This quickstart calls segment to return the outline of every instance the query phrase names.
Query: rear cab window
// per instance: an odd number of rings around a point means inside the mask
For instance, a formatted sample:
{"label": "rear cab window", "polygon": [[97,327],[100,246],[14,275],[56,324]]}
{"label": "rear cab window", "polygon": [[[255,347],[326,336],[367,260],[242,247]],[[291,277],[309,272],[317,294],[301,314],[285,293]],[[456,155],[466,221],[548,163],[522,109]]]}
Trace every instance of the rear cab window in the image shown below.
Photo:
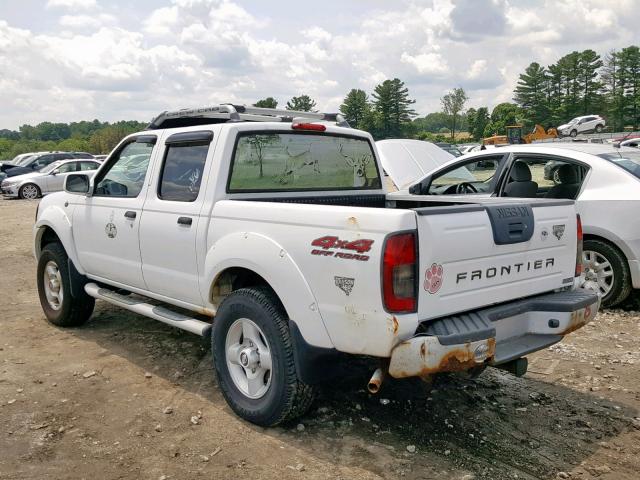
{"label": "rear cab window", "polygon": [[372,147],[368,139],[360,137],[328,134],[280,132],[266,131],[242,133],[237,136],[227,187],[228,193],[255,192],[298,191],[338,191],[380,189],[382,185],[379,171]]}

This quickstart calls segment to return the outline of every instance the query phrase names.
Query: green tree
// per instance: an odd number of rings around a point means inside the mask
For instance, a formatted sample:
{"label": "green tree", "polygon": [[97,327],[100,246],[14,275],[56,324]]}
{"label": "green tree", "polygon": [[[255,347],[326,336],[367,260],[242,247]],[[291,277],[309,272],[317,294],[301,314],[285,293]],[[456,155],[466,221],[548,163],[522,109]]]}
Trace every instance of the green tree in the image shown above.
{"label": "green tree", "polygon": [[372,95],[373,99],[373,109],[377,115],[378,128],[376,133],[378,137],[387,138],[393,136],[402,136],[403,129],[408,125],[412,118],[417,113],[410,107],[416,102],[409,97],[408,89],[402,81],[397,78],[390,80],[386,80],[382,83],[376,86]]}
{"label": "green tree", "polygon": [[602,71],[601,77],[606,104],[606,109],[610,126],[616,131],[624,129],[623,91],[620,85],[620,77],[619,52],[612,50],[606,54]]}
{"label": "green tree", "polygon": [[432,133],[436,133],[447,127],[449,119],[445,113],[441,112],[432,112],[423,117],[415,118],[412,122],[416,131],[424,131]]}
{"label": "green tree", "polygon": [[304,111],[306,112],[315,111],[316,103],[312,98],[305,94],[299,96],[294,96],[287,102],[286,107],[287,110]]}
{"label": "green tree", "polygon": [[599,109],[601,102],[601,93],[603,86],[599,78],[598,71],[603,66],[603,62],[601,58],[595,51],[588,49],[580,53],[579,62],[579,81],[582,92],[582,115],[592,114],[594,109]]}
{"label": "green tree", "polygon": [[449,127],[451,134],[451,140],[455,139],[455,135],[458,117],[468,99],[466,93],[463,88],[458,87],[449,92],[442,97],[441,102],[443,108],[443,112],[450,118]]}
{"label": "green tree", "polygon": [[269,108],[273,109],[277,108],[278,102],[272,97],[267,97],[265,98],[260,100],[253,104],[254,107],[265,108]]}
{"label": "green tree", "polygon": [[367,94],[363,90],[357,89],[352,89],[347,95],[340,107],[340,111],[344,116],[348,123],[354,128],[363,128],[365,117],[369,114],[370,107]]}
{"label": "green tree", "polygon": [[638,128],[640,121],[640,49],[636,46],[630,46],[621,50],[619,54],[619,63],[620,67],[619,74],[619,80],[622,91],[622,110],[624,113],[624,120],[625,124],[631,124],[634,130]]}
{"label": "green tree", "polygon": [[469,132],[474,139],[478,141],[483,138],[485,130],[490,121],[490,119],[487,107],[479,107],[475,112],[472,123],[469,119]]}
{"label": "green tree", "polygon": [[526,68],[524,73],[520,75],[514,94],[514,100],[522,109],[528,124],[527,126],[538,123],[544,125],[549,121],[549,109],[546,89],[548,88],[548,81],[546,69],[538,63],[533,62]]}
{"label": "green tree", "polygon": [[489,137],[497,134],[502,135],[506,134],[506,127],[512,125],[516,125],[521,123],[521,117],[522,113],[520,109],[516,104],[505,102],[495,106],[491,114],[490,121],[486,126],[483,133],[483,137]]}

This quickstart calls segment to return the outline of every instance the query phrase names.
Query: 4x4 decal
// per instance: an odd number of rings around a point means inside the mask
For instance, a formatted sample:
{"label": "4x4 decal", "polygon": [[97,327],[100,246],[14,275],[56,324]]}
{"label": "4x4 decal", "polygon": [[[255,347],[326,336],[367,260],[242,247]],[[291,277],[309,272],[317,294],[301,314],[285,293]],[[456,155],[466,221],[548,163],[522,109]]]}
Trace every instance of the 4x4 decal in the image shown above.
{"label": "4x4 decal", "polygon": [[[321,248],[311,250],[311,255],[325,256],[344,259],[349,259],[363,261],[368,261],[370,256],[361,254],[371,250],[374,240],[368,239],[360,239],[352,241],[346,240],[341,240],[336,236],[323,236],[312,241],[310,245]],[[341,251],[342,250],[350,250],[358,253],[353,253]]]}

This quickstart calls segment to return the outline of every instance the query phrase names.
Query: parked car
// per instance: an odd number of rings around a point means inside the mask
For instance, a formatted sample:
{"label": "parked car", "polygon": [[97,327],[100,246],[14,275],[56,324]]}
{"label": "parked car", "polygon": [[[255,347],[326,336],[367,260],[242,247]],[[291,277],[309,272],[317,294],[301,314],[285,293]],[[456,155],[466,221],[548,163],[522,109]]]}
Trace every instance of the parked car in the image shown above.
{"label": "parked car", "polygon": [[459,144],[458,149],[463,155],[471,152],[477,149],[479,150],[480,145],[478,144],[470,144],[468,145],[460,145]]}
{"label": "parked car", "polygon": [[84,160],[64,160],[56,161],[50,164],[38,171],[10,177],[3,180],[0,184],[0,190],[5,197],[15,197],[23,199],[34,199],[46,194],[63,190],[65,179],[70,173],[95,170],[100,166],[100,162],[90,159]]}
{"label": "parked car", "polygon": [[556,128],[560,136],[568,136],[575,137],[580,133],[589,133],[594,132],[599,133],[603,131],[607,121],[598,115],[588,115],[574,118],[569,122]]}
{"label": "parked car", "polygon": [[[594,318],[600,303],[596,293],[574,288],[581,229],[572,201],[493,199],[469,199],[444,206],[440,198],[423,196],[387,203],[378,154],[370,133],[343,127],[340,116],[228,105],[161,113],[145,131],[125,137],[95,174],[73,173],[66,178],[65,191],[46,196],[39,204],[34,230],[38,292],[44,314],[52,324],[68,327],[82,324],[92,315],[95,298],[210,339],[218,384],[231,409],[248,421],[268,427],[302,415],[310,406],[319,381],[344,372],[338,359],[349,355],[376,357],[381,361],[367,387],[376,393],[386,372],[396,378],[424,376],[443,371],[480,371],[491,364],[522,375],[527,369],[525,355],[547,347]],[[545,239],[530,233],[552,223],[563,230],[563,235]],[[503,218],[529,225],[517,235]]]}
{"label": "parked car", "polygon": [[93,156],[94,158],[95,159],[102,162],[103,161],[108,157],[108,155],[102,154],[98,155],[95,155]]}
{"label": "parked car", "polygon": [[39,170],[57,160],[72,159],[93,159],[93,155],[85,152],[39,152],[23,159],[21,161],[18,165],[4,165],[0,167],[0,170],[5,173],[7,178]]}
{"label": "parked car", "polygon": [[[615,148],[611,144],[573,143],[515,145],[491,151],[473,153],[452,161],[424,175],[417,171],[413,181],[407,181],[407,173],[403,178],[404,185],[416,192],[441,197],[447,195],[463,195],[470,198],[487,197],[575,199],[581,217],[585,239],[583,255],[584,272],[583,279],[585,286],[600,292],[605,306],[614,306],[624,301],[633,288],[640,289],[640,217],[637,213],[640,209],[640,151],[627,147]],[[495,164],[490,170],[479,170],[474,167],[489,160]],[[474,175],[474,181],[461,180],[461,173]],[[383,162],[384,167],[391,173],[395,168]]]}
{"label": "parked car", "polygon": [[458,148],[457,146],[444,142],[436,142],[435,145],[449,153],[455,157],[458,157],[462,155],[462,153]]}
{"label": "parked car", "polygon": [[620,143],[613,144],[617,147],[627,147],[640,148],[640,138],[635,137],[637,138],[628,138],[619,142]]}

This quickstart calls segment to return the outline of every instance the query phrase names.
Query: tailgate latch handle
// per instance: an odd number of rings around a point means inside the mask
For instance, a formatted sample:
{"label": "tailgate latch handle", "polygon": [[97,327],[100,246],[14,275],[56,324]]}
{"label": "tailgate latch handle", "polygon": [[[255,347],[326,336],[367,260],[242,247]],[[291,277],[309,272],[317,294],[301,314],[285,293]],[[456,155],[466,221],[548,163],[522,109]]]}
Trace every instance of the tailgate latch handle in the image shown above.
{"label": "tailgate latch handle", "polygon": [[524,223],[520,222],[514,222],[508,224],[508,234],[513,237],[514,236],[522,236],[527,227]]}

